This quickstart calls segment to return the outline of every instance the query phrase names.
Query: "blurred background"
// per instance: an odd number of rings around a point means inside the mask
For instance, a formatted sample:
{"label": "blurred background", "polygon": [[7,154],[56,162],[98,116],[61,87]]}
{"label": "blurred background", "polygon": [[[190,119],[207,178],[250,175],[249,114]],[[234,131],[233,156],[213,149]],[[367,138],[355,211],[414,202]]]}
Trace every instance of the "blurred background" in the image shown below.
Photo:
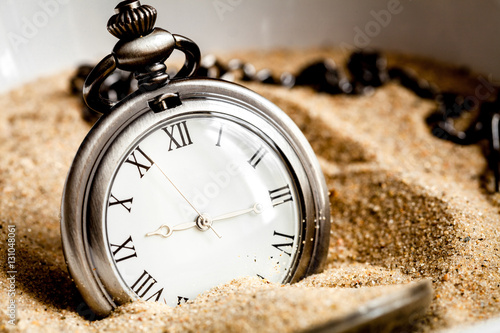
{"label": "blurred background", "polygon": [[[203,54],[238,49],[265,49],[289,47],[336,46],[347,49],[358,48],[375,48],[383,50],[391,50],[426,56],[459,65],[464,65],[487,76],[495,82],[500,82],[500,0],[442,0],[438,1],[422,0],[217,0],[146,0],[141,3],[153,5],[158,11],[157,25],[173,33],[184,35],[194,40],[200,47]],[[27,81],[65,69],[69,69],[83,62],[96,62],[111,51],[117,40],[106,31],[106,24],[119,0],[2,0],[0,4],[0,91],[6,91]]]}

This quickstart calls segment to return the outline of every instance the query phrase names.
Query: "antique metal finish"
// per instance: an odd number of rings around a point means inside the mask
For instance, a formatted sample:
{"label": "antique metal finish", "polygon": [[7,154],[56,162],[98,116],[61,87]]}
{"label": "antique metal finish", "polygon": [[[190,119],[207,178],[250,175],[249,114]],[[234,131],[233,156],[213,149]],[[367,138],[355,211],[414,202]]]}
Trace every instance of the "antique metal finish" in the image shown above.
{"label": "antique metal finish", "polygon": [[[225,117],[254,128],[274,142],[290,165],[301,193],[300,201],[302,221],[298,254],[284,282],[294,282],[308,275],[319,272],[325,264],[330,235],[330,211],[327,187],[318,162],[312,149],[299,129],[278,107],[259,95],[243,87],[223,81],[210,79],[190,79],[175,81],[155,91],[139,91],[117,104],[111,113],[101,117],[80,147],[67,179],[63,196],[61,217],[63,245],[65,255],[71,275],[88,305],[100,316],[106,316],[116,306],[138,298],[123,281],[113,262],[106,240],[106,230],[103,218],[109,186],[116,164],[145,131],[158,126],[174,117],[191,117],[198,115]],[[148,103],[159,96],[172,96],[179,95],[181,105],[163,112],[155,112],[148,107]]]}
{"label": "antique metal finish", "polygon": [[187,77],[195,74],[200,62],[200,51],[197,45],[190,39],[180,35],[176,35],[160,28],[153,28],[156,17],[156,10],[149,6],[141,6],[139,1],[123,1],[114,9],[118,12],[108,21],[108,31],[120,39],[115,46],[112,53],[104,58],[92,71],[85,82],[83,92],[85,101],[90,108],[97,112],[105,114],[109,112],[116,103],[104,98],[100,93],[100,88],[108,76],[118,69],[134,73],[139,85],[139,89],[146,90],[153,90],[167,83],[170,79],[166,71],[167,67],[164,63],[175,49],[179,50],[185,54],[186,59],[184,64],[174,78]]}
{"label": "antique metal finish", "polygon": [[[112,52],[107,56],[90,72],[83,86],[84,99],[90,108],[103,114],[82,143],[74,160],[65,184],[61,210],[61,229],[63,248],[69,271],[85,301],[98,316],[106,316],[117,306],[144,297],[122,275],[110,247],[107,209],[117,171],[133,149],[172,122],[202,119],[227,122],[242,129],[268,146],[283,167],[268,177],[273,178],[284,174],[294,192],[294,216],[291,220],[295,231],[294,254],[286,253],[291,256],[278,280],[284,283],[294,282],[308,275],[319,272],[325,264],[330,236],[330,210],[326,183],[315,155],[306,139],[292,120],[276,106],[261,96],[241,86],[220,80],[188,78],[195,74],[200,62],[200,51],[196,44],[188,38],[153,27],[157,12],[151,7],[141,5],[139,1],[127,0],[116,6],[116,14],[109,21],[109,31],[119,39]],[[192,231],[180,232],[193,227],[205,231],[210,229],[219,236],[212,226],[213,222],[250,214],[262,214],[260,203],[252,200],[252,208],[238,207],[213,216],[196,211],[199,218],[169,227],[163,225],[156,229],[144,230],[144,237],[153,242],[159,236],[168,237],[174,230],[184,235]],[[138,82],[138,90],[130,92],[131,80],[117,86],[120,98],[112,101],[103,97],[100,92],[105,80],[117,70],[132,72]],[[185,63],[172,80],[167,76],[165,62],[176,48],[185,54]],[[185,200],[189,201],[155,162],[155,164]],[[153,200],[148,191],[144,201]],[[272,201],[267,192],[276,192],[267,190],[263,196]],[[230,274],[234,273],[233,266],[228,266]],[[235,154],[232,149],[228,156]]]}
{"label": "antique metal finish", "polygon": [[123,1],[116,6],[115,11],[117,14],[111,17],[108,22],[108,31],[114,36],[122,40],[127,40],[137,38],[148,34],[153,30],[157,16],[157,12],[154,7],[147,5],[141,5],[139,1],[134,0],[130,1]]}

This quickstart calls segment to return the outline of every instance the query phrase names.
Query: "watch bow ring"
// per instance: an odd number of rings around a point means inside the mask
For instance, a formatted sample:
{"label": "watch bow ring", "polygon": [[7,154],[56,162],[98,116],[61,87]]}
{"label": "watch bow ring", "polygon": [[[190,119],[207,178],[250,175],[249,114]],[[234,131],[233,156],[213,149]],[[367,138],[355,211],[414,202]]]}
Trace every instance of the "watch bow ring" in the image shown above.
{"label": "watch bow ring", "polygon": [[120,40],[115,46],[112,53],[99,62],[89,75],[84,86],[84,100],[95,111],[101,113],[108,113],[115,103],[103,98],[99,92],[101,86],[109,75],[117,69],[135,73],[140,87],[151,90],[168,82],[169,78],[164,63],[174,50],[180,50],[186,55],[186,61],[175,77],[188,77],[194,74],[199,66],[200,58],[200,51],[197,45],[190,39],[180,35],[172,34],[162,28],[153,28],[158,14],[153,7],[146,5],[140,5],[139,0],[122,1],[115,9],[116,13],[108,22],[108,31]]}

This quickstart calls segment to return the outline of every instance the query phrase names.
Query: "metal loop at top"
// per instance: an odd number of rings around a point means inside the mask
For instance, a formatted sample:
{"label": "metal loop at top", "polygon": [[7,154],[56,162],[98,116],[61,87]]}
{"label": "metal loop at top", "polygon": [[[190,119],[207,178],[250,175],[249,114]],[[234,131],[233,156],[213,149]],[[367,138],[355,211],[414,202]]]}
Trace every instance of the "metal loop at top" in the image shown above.
{"label": "metal loop at top", "polygon": [[105,80],[116,68],[116,61],[113,55],[110,54],[101,60],[93,69],[86,79],[83,88],[83,97],[86,104],[94,111],[104,114],[109,112],[116,103],[102,97],[100,93],[100,88]]}
{"label": "metal loop at top", "polygon": [[201,56],[200,50],[196,43],[195,43],[190,39],[183,36],[174,34],[175,44],[175,48],[183,52],[186,58],[183,66],[175,76],[174,78],[178,78],[187,77],[193,76],[197,71],[199,67]]}
{"label": "metal loop at top", "polygon": [[116,7],[117,13],[111,17],[108,23],[108,30],[114,35],[120,39],[113,49],[112,53],[99,62],[86,79],[83,90],[84,100],[90,108],[99,113],[106,114],[118,103],[102,97],[100,89],[106,78],[118,69],[134,73],[139,85],[139,89],[150,91],[157,89],[170,81],[164,63],[174,50],[177,49],[184,53],[186,58],[184,65],[175,76],[175,78],[189,77],[195,74],[199,66],[201,56],[198,46],[190,39],[180,35],[174,35],[163,29],[153,27],[156,19],[156,9],[147,5],[142,5],[136,0],[127,0],[122,2]]}

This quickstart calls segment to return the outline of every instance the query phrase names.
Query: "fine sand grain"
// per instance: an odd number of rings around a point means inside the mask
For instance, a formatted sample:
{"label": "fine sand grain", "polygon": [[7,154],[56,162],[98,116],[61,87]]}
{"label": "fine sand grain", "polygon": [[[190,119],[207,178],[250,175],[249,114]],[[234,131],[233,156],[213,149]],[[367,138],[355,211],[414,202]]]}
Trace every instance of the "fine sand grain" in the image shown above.
{"label": "fine sand grain", "polygon": [[[344,315],[371,299],[406,287],[408,283],[426,279],[432,281],[434,292],[432,304],[423,319],[413,322],[415,331],[432,332],[457,327],[500,316],[500,196],[491,192],[491,175],[487,169],[481,145],[463,147],[433,137],[423,120],[436,106],[434,102],[423,100],[396,83],[389,83],[366,96],[354,96],[318,94],[307,88],[287,88],[250,83],[245,84],[280,106],[302,129],[319,158],[329,186],[332,212],[331,246],[326,270],[294,285],[281,286],[256,278],[238,279],[208,291],[195,300],[176,308],[170,308],[161,304],[138,302],[120,307],[108,318],[91,322],[85,319],[91,316],[68,275],[62,252],[59,224],[60,201],[66,174],[76,150],[90,128],[80,117],[80,100],[69,94],[68,81],[72,73],[66,72],[31,83],[0,96],[0,261],[3,268],[0,272],[0,330],[27,332],[92,332],[109,331],[132,332],[295,332]],[[474,96],[476,88],[483,84],[478,75],[423,59],[391,54],[387,63],[411,68],[443,90]],[[270,68],[276,73],[284,71],[296,72],[298,68],[318,58],[331,57],[339,64],[344,64],[344,53],[326,49],[313,51],[246,52],[236,55],[241,59],[251,62],[258,68]],[[8,289],[7,243],[8,226],[16,226],[16,326],[8,324]],[[224,62],[234,55],[219,55]]]}

